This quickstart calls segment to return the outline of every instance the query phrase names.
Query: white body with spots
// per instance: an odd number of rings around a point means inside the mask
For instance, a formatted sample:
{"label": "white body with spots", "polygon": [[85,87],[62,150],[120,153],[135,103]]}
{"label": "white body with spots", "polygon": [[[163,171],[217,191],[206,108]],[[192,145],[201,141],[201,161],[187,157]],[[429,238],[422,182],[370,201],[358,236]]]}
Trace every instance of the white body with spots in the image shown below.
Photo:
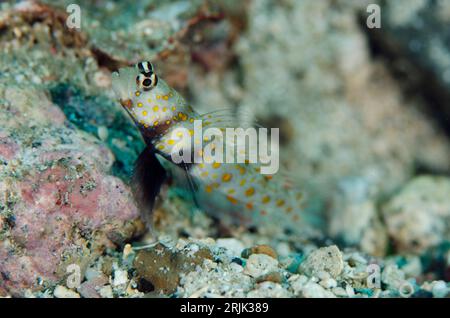
{"label": "white body with spots", "polygon": [[[190,166],[188,173],[199,186],[199,190],[196,194],[201,205],[206,212],[211,213],[226,223],[250,225],[260,225],[268,222],[277,226],[281,229],[288,228],[295,231],[301,231],[304,224],[300,216],[302,195],[285,182],[285,178],[278,175],[267,176],[260,173],[260,168],[257,164],[215,163],[198,163]],[[183,127],[193,132],[194,120],[202,120],[203,127],[213,126],[220,120],[215,120],[214,115],[203,116],[196,113],[176,91],[168,86],[163,80],[157,80],[157,84],[149,89],[143,89],[138,80],[139,72],[137,68],[130,67],[121,69],[118,73],[113,73],[113,88],[116,93],[121,104],[128,112],[146,138],[164,158],[170,161],[172,152],[180,139],[173,133],[176,128]],[[197,141],[193,140],[185,145],[191,147]],[[209,141],[201,140],[202,145],[206,145]]]}

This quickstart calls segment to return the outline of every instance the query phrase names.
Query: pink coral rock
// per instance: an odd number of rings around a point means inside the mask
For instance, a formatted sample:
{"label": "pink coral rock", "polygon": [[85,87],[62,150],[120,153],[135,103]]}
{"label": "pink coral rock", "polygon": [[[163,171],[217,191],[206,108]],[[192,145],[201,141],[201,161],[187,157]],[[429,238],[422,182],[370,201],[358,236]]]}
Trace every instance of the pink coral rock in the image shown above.
{"label": "pink coral rock", "polygon": [[[107,173],[115,159],[109,149],[89,135],[70,127],[65,126],[62,112],[42,95],[37,106],[31,107],[29,99],[37,100],[35,96],[29,96],[30,92],[24,93],[8,89],[5,95],[11,102],[6,112],[0,112],[0,122],[4,123],[0,135],[0,215],[0,295],[9,294],[15,296],[23,296],[27,290],[36,291],[61,282],[67,276],[66,269],[69,264],[78,264],[82,272],[94,260],[101,255],[106,247],[113,247],[143,232],[143,226],[130,190],[121,180]],[[31,113],[37,115],[28,117]],[[23,122],[29,123],[24,127]]]}

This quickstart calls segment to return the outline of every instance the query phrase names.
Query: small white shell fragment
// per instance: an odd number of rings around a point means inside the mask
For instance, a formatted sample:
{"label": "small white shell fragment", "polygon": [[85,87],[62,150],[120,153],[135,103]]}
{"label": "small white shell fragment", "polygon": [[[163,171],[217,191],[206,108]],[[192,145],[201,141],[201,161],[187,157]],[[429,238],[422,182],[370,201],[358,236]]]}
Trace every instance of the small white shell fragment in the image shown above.
{"label": "small white shell fragment", "polygon": [[123,253],[123,259],[126,259],[133,251],[131,244],[127,244],[124,246]]}
{"label": "small white shell fragment", "polygon": [[102,298],[113,298],[113,293],[111,285],[107,285],[103,287],[99,290],[99,293]]}
{"label": "small white shell fragment", "polygon": [[303,297],[308,298],[336,298],[336,297],[332,292],[328,291],[318,284],[313,282],[309,282],[303,287],[302,291]]}
{"label": "small white shell fragment", "polygon": [[57,298],[80,298],[80,295],[76,292],[69,289],[64,286],[60,285],[57,285],[54,291],[54,296]]}
{"label": "small white shell fragment", "polygon": [[336,280],[332,279],[333,278],[330,278],[320,281],[320,285],[325,288],[327,289],[331,289],[337,287],[337,283]]}
{"label": "small white shell fragment", "polygon": [[278,261],[271,257],[267,255],[263,254],[252,254],[248,259],[244,272],[249,275],[255,278],[269,273],[278,270]]}
{"label": "small white shell fragment", "polygon": [[103,126],[99,126],[97,129],[97,134],[100,139],[100,140],[105,141],[107,140],[109,133],[107,127]]}
{"label": "small white shell fragment", "polygon": [[116,270],[114,273],[114,279],[112,285],[115,287],[126,285],[128,282],[128,274],[126,271],[122,270]]}
{"label": "small white shell fragment", "polygon": [[240,265],[236,263],[230,263],[230,267],[233,272],[236,273],[240,273],[244,271],[243,267]]}
{"label": "small white shell fragment", "polygon": [[434,282],[432,289],[433,296],[437,298],[444,298],[450,292],[450,288],[448,288],[446,282],[441,280],[442,281],[438,281]]}
{"label": "small white shell fragment", "polygon": [[336,296],[341,297],[348,297],[348,295],[345,289],[341,287],[336,287],[332,289],[332,291]]}
{"label": "small white shell fragment", "polygon": [[346,288],[345,289],[348,297],[350,297],[350,298],[355,296],[355,294],[354,290],[350,285],[346,285]]}
{"label": "small white shell fragment", "polygon": [[288,280],[295,295],[300,295],[301,292],[304,286],[308,281],[308,277],[307,277],[304,275],[300,275],[296,274],[298,275],[294,275],[288,279]]}
{"label": "small white shell fragment", "polygon": [[238,240],[234,238],[220,238],[219,240],[218,238],[216,243],[218,247],[221,247],[226,249],[228,254],[231,256],[238,257],[240,256],[243,249],[244,249],[244,245]]}

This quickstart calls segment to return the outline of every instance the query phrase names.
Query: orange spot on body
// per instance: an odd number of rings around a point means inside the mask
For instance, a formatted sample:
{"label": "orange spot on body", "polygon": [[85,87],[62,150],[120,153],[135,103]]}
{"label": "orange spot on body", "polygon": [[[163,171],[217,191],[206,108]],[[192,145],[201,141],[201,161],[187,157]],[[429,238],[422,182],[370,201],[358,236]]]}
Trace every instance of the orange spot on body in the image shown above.
{"label": "orange spot on body", "polygon": [[188,118],[188,117],[185,113],[181,112],[180,113],[179,111],[178,116],[182,121],[186,121]]}
{"label": "orange spot on body", "polygon": [[222,181],[224,182],[228,182],[232,179],[232,175],[229,173],[225,173],[222,177]]}
{"label": "orange spot on body", "polygon": [[227,195],[227,196],[228,202],[229,200],[232,204],[236,204],[239,202],[236,200],[237,199],[229,195]]}
{"label": "orange spot on body", "polygon": [[264,196],[262,199],[262,203],[265,204],[266,204],[270,202],[270,197],[268,196]]}
{"label": "orange spot on body", "polygon": [[250,188],[249,188],[245,191],[245,195],[249,197],[254,195],[255,191],[256,190],[252,187]]}

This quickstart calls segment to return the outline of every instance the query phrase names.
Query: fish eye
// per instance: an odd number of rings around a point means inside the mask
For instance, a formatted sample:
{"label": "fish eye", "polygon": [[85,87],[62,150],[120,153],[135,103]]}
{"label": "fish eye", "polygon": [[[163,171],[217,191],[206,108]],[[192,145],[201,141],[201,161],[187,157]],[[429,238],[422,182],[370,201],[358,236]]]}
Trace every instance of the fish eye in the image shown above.
{"label": "fish eye", "polygon": [[152,83],[152,82],[149,78],[145,78],[142,83],[143,83],[143,86],[146,87],[150,87]]}
{"label": "fish eye", "polygon": [[136,82],[138,89],[143,89],[144,91],[148,91],[154,88],[157,84],[157,78],[156,74],[153,73],[149,76],[147,76],[143,74],[139,74],[136,78]]}

